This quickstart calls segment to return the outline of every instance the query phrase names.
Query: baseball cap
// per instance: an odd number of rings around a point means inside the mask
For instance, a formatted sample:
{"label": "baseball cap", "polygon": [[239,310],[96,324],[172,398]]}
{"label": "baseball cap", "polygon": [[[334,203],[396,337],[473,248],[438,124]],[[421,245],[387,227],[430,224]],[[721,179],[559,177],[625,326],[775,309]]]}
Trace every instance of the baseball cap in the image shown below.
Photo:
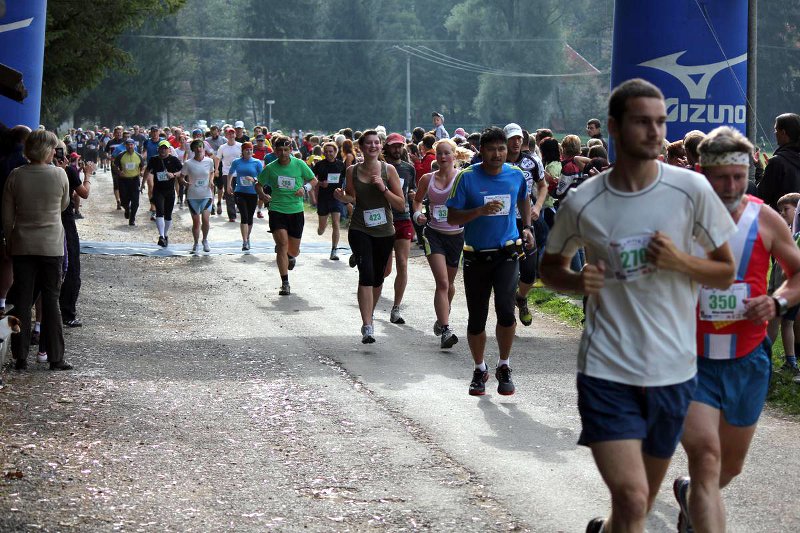
{"label": "baseball cap", "polygon": [[171,144],[167,140],[163,140],[159,142],[158,146],[159,148],[164,147],[171,148]]}
{"label": "baseball cap", "polygon": [[78,133],[79,132],[82,132],[83,131],[82,128],[78,127],[80,128],[77,128]]}
{"label": "baseball cap", "polygon": [[152,126],[151,126],[149,130],[152,131],[157,131],[160,129],[156,126],[154,125]]}
{"label": "baseball cap", "polygon": [[465,138],[466,138],[467,135],[464,129],[459,127],[455,130],[454,135],[459,135]]}
{"label": "baseball cap", "polygon": [[244,128],[244,124],[243,121],[236,121],[234,126],[236,127],[234,128]]}
{"label": "baseball cap", "polygon": [[69,157],[71,160],[75,160],[80,159],[81,156],[75,152],[71,152],[73,153],[70,153]]}
{"label": "baseball cap", "polygon": [[253,150],[253,144],[250,142],[243,142],[241,146],[242,150],[247,149]]}
{"label": "baseball cap", "polygon": [[124,141],[124,144],[135,144],[135,140],[131,138],[129,138]]}
{"label": "baseball cap", "polygon": [[441,113],[435,112],[433,112],[431,116],[434,117],[444,118],[444,117]]}
{"label": "baseball cap", "polygon": [[190,133],[194,136],[195,135],[203,135],[204,133],[202,129],[198,128],[196,129],[195,129]]}
{"label": "baseball cap", "polygon": [[388,145],[400,143],[401,144],[405,144],[405,140],[404,136],[398,133],[391,133],[386,139],[385,144]]}
{"label": "baseball cap", "polygon": [[518,136],[522,137],[523,135],[522,129],[517,123],[511,123],[506,125],[503,129],[504,133],[505,133],[506,137],[510,139],[511,137]]}
{"label": "baseball cap", "polygon": [[257,141],[262,141],[266,140],[266,137],[263,135],[257,135],[255,139]]}

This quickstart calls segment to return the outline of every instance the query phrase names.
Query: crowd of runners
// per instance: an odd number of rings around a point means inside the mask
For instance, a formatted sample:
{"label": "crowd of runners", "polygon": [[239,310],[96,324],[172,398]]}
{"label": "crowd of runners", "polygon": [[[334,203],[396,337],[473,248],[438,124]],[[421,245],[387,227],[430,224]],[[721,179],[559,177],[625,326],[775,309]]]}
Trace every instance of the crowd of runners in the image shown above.
{"label": "crowd of runners", "polygon": [[[256,126],[251,136],[242,122],[210,129],[152,128],[72,130],[61,141],[51,133],[18,127],[7,133],[14,147],[0,162],[3,184],[2,219],[6,244],[0,275],[0,305],[20,319],[22,332],[12,345],[17,369],[26,368],[28,347],[40,324],[30,331],[31,305],[41,295],[43,334],[39,352],[54,370],[72,368],[63,359],[63,326],[80,326],[75,309],[80,276],[75,220],[97,172],[110,172],[117,210],[134,227],[143,197],[158,245],[168,248],[173,210],[187,208],[192,216],[193,253],[208,253],[211,216],[240,224],[243,253],[250,249],[254,218],[267,218],[275,249],[281,296],[292,295],[289,276],[299,257],[307,203],[316,208],[319,236],[331,228],[330,260],[339,261],[340,233],[346,224],[350,266],[358,270],[357,296],[363,344],[376,343],[373,319],[386,277],[395,270],[391,323],[401,324],[410,250],[415,243],[423,249],[435,281],[433,329],[441,349],[451,349],[459,340],[449,321],[457,273],[461,267],[468,314],[466,337],[474,364],[468,393],[483,396],[490,373],[485,359],[487,318],[493,293],[499,357],[494,371],[499,395],[515,394],[510,361],[517,323],[532,324],[527,293],[537,284],[584,295],[585,326],[578,356],[578,406],[583,428],[578,442],[589,447],[612,497],[609,517],[591,519],[586,532],[641,532],[679,441],[688,453],[690,474],[673,482],[680,509],[678,531],[724,532],[726,516],[720,490],[741,472],[767,393],[771,372],[771,343],[780,328],[786,355],[782,371],[797,374],[794,326],[800,300],[800,256],[797,212],[800,199],[800,115],[777,116],[774,129],[779,148],[768,162],[740,132],[726,126],[667,142],[665,100],[657,87],[638,79],[617,86],[609,100],[607,127],[617,156],[611,166],[600,120],[588,120],[586,145],[577,134],[557,139],[549,129],[525,130],[516,122],[470,134],[459,127],[451,137],[440,113],[433,113],[430,131],[418,127],[408,136],[378,128],[357,131],[346,128],[330,135],[288,135]],[[47,236],[67,242],[59,254],[30,247],[30,225],[22,222],[35,169],[42,184],[58,184],[59,230]],[[61,288],[50,276],[67,273]]]}

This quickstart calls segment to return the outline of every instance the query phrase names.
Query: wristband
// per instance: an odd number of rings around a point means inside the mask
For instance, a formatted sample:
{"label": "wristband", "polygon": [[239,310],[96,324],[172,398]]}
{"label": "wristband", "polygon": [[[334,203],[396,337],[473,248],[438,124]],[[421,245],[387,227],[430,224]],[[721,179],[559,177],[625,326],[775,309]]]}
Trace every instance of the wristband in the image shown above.
{"label": "wristband", "polygon": [[308,182],[304,184],[303,187],[307,192],[311,190],[312,189],[312,185]]}
{"label": "wristband", "polygon": [[523,225],[523,230],[527,230],[526,229],[532,232],[533,234],[534,230],[533,226],[529,225],[525,225],[524,227]]}
{"label": "wristband", "polygon": [[414,214],[413,218],[416,223],[418,219],[418,218],[424,214],[424,213],[420,211],[416,211]]}

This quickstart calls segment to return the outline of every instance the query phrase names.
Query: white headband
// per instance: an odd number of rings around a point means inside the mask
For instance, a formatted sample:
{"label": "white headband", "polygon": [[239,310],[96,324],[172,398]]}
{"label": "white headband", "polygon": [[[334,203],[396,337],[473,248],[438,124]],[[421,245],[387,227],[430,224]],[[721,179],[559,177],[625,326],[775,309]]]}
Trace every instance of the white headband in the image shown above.
{"label": "white headband", "polygon": [[750,154],[743,152],[726,152],[724,153],[700,154],[699,162],[701,167],[710,167],[728,165],[737,165],[750,166],[751,157]]}

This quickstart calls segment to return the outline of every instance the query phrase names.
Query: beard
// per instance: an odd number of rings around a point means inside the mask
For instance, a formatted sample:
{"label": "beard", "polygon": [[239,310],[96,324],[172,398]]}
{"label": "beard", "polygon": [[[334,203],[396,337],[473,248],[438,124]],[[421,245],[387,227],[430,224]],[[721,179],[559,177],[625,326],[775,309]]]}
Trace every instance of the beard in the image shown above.
{"label": "beard", "polygon": [[722,201],[728,211],[731,213],[735,212],[737,208],[741,205],[742,200],[744,196],[744,192],[734,200],[726,201]]}

